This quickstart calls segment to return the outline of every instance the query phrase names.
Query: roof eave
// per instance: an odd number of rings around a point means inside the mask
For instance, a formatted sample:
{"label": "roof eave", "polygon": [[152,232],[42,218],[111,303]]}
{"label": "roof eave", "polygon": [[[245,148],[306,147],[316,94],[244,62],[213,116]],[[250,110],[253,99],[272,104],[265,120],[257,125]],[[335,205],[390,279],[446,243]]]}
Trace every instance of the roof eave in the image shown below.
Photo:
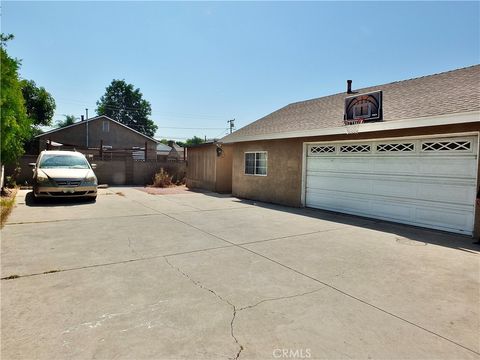
{"label": "roof eave", "polygon": [[[360,125],[359,129],[359,133],[366,133],[370,132],[392,130],[433,126],[468,123],[480,121],[480,111],[467,112],[427,117],[405,119],[392,121],[387,121],[368,123]],[[334,127],[318,129],[302,130],[287,132],[243,136],[235,137],[235,133],[220,140],[220,142],[227,144],[231,143],[252,141],[269,140],[292,138],[346,134],[344,126]]]}

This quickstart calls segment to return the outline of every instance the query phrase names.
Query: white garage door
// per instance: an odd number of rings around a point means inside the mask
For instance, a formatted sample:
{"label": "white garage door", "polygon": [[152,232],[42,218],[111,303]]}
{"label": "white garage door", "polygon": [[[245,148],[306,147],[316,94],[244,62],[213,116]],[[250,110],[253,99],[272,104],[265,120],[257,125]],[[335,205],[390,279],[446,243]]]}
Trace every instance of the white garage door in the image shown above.
{"label": "white garage door", "polygon": [[465,234],[472,234],[474,222],[474,211],[476,192],[477,162],[477,153],[478,139],[474,136],[426,139],[407,139],[391,141],[378,141],[308,144],[306,153],[305,206],[382,219]]}

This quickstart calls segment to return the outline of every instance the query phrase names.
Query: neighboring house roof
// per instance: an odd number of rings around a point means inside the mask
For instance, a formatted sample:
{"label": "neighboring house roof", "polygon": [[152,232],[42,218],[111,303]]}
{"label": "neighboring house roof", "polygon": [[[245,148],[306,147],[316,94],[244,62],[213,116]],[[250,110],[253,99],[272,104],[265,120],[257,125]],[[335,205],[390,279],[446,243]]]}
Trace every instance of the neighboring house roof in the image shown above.
{"label": "neighboring house roof", "polygon": [[172,146],[176,151],[180,153],[180,152],[184,152],[184,148],[175,143],[173,143]]}
{"label": "neighboring house roof", "polygon": [[159,142],[157,145],[157,154],[160,155],[167,155],[171,152],[172,148],[169,146],[165,144]]}
{"label": "neighboring house roof", "polygon": [[171,144],[171,152],[169,153],[169,157],[172,158],[182,159],[182,160],[186,158],[185,148],[184,148],[173,142],[169,144]]}
{"label": "neighboring house roof", "polygon": [[[411,119],[476,111],[480,111],[480,64],[442,73],[355,90],[359,94],[381,90],[383,99],[383,121],[387,122],[396,120]],[[352,95],[345,92],[320,98],[292,103],[252,123],[225,137],[221,141],[226,143],[233,142],[275,138],[307,136],[308,131],[312,135],[323,134],[322,129],[337,128],[343,126],[344,106],[344,99]],[[374,129],[370,124],[364,124],[365,129]],[[281,136],[288,133],[290,136]]]}
{"label": "neighboring house roof", "polygon": [[53,133],[61,131],[65,129],[74,127],[79,125],[84,124],[87,122],[90,122],[102,119],[105,119],[113,122],[129,130],[138,134],[147,139],[156,143],[158,143],[158,141],[139,132],[105,115],[101,115],[99,116],[93,117],[86,120],[77,122],[73,124],[63,127],[49,131],[36,136],[36,138],[40,138]]}

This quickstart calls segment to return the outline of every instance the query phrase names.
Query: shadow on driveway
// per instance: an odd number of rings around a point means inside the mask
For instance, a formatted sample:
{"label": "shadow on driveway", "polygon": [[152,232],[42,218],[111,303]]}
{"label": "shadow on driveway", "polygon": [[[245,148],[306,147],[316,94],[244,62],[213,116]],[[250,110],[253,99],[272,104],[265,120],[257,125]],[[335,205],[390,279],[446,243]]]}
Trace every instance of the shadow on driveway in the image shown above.
{"label": "shadow on driveway", "polygon": [[43,207],[66,206],[78,206],[91,204],[96,202],[92,198],[84,197],[61,198],[61,197],[57,198],[51,197],[53,198],[35,198],[32,190],[25,195],[25,202],[26,206],[35,207]]}
{"label": "shadow on driveway", "polygon": [[[467,235],[455,234],[444,231],[425,228],[370,218],[346,214],[330,211],[311,208],[298,208],[244,199],[237,198],[236,202],[242,203],[297,215],[304,216],[337,223],[365,228],[370,230],[379,231],[392,234],[396,236],[396,240],[399,244],[407,246],[424,246],[428,244],[436,245],[460,250],[477,254],[480,252],[480,244],[479,240]],[[223,195],[205,192],[204,195],[218,197]]]}

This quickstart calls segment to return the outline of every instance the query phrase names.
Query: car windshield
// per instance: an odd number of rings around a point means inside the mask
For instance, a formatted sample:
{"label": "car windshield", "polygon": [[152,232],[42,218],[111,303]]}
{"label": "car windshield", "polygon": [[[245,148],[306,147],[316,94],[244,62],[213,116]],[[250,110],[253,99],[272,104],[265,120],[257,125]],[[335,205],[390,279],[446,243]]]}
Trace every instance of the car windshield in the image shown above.
{"label": "car windshield", "polygon": [[46,154],[41,159],[39,166],[39,168],[60,168],[83,169],[89,169],[89,165],[85,158],[78,156],[70,155]]}

